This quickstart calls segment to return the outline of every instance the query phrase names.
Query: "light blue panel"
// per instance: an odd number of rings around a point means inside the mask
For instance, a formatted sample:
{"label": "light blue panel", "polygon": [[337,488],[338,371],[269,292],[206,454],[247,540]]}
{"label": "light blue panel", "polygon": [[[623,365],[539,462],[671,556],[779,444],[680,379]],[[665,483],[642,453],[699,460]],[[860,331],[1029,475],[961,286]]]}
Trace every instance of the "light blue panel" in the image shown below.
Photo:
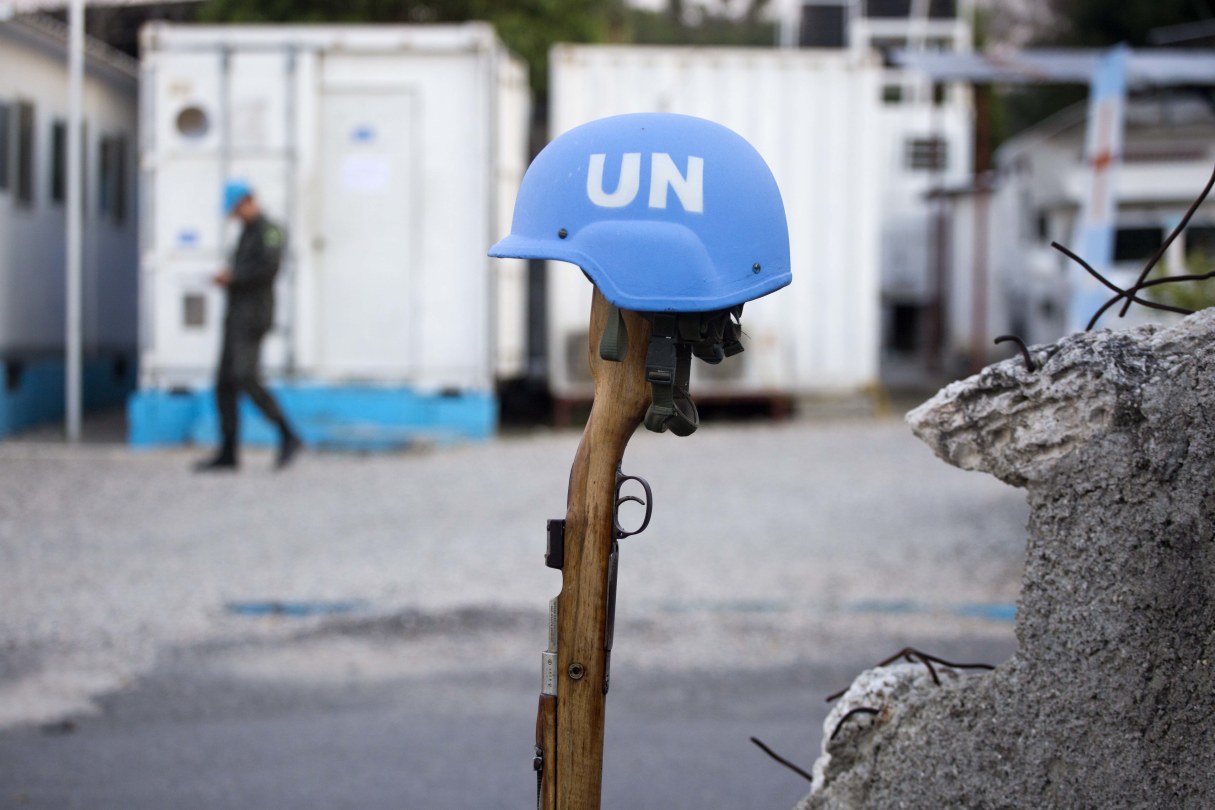
{"label": "light blue panel", "polygon": [[[65,368],[62,358],[0,362],[5,373],[0,389],[0,437],[31,426],[63,419],[65,414]],[[82,366],[82,404],[85,411],[121,404],[134,386],[135,373],[134,366],[113,355],[84,359]]]}
{"label": "light blue panel", "polygon": [[[462,440],[485,440],[494,434],[498,416],[497,397],[485,392],[465,392],[451,395],[425,394],[406,387],[388,388],[297,383],[269,387],[307,446],[373,451],[398,449],[420,442],[444,444]],[[180,444],[186,442],[209,446],[219,442],[219,421],[212,390],[180,394],[152,390],[136,392],[128,408],[131,444],[142,446]],[[240,398],[241,443],[252,445],[272,445],[278,442],[277,431],[246,398]]]}
{"label": "light blue panel", "polygon": [[196,422],[202,405],[200,395],[192,392],[136,391],[129,399],[127,405],[128,441],[132,446],[145,448],[186,443],[190,438],[192,425]]}
{"label": "light blue panel", "polygon": [[4,363],[5,376],[3,389],[0,393],[0,435],[5,435],[36,424],[63,418],[65,410],[64,366],[60,359],[50,359],[36,362]]}

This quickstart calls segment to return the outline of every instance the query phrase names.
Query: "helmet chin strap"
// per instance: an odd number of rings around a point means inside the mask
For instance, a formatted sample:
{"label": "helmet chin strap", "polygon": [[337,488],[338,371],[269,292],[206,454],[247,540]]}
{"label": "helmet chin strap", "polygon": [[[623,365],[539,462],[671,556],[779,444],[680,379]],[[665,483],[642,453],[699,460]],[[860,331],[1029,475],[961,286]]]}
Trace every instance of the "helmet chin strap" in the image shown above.
{"label": "helmet chin strap", "polygon": [[[646,359],[646,379],[651,387],[651,402],[644,419],[646,429],[659,433],[669,430],[677,436],[688,436],[697,429],[699,422],[697,409],[689,394],[689,380],[692,354],[712,365],[742,351],[740,317],[743,308],[740,304],[732,308],[707,312],[671,313],[640,313],[653,324]],[[600,358],[619,362],[626,355],[628,336],[623,317],[618,308],[613,305],[599,345]]]}
{"label": "helmet chin strap", "polygon": [[688,436],[697,429],[699,421],[698,412],[688,393],[692,347],[679,339],[679,314],[654,314],[649,317],[652,322],[651,336],[646,359],[646,379],[651,387],[651,402],[644,419],[644,425],[650,431],[661,433],[669,429],[677,436]]}

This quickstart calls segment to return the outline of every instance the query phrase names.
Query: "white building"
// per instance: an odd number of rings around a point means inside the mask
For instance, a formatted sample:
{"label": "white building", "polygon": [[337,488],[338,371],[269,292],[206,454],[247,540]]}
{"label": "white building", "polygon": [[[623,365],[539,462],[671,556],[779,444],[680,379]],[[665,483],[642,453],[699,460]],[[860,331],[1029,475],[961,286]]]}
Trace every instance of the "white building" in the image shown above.
{"label": "white building", "polygon": [[[599,116],[642,111],[679,112],[716,120],[745,136],[768,161],[784,194],[790,228],[794,280],[791,289],[747,305],[744,324],[752,339],[746,353],[719,368],[694,364],[693,389],[706,397],[814,397],[866,390],[896,375],[919,372],[941,294],[936,244],[941,219],[932,191],[968,182],[972,174],[973,111],[969,87],[961,83],[935,85],[921,74],[893,66],[894,51],[970,52],[969,0],[813,0],[772,4],[780,23],[780,49],[619,46],[559,46],[552,52],[551,136]],[[548,274],[550,387],[559,402],[588,395],[585,367],[585,282],[558,266]]]}
{"label": "white building", "polygon": [[[0,436],[30,424],[60,418],[64,412],[65,288],[68,84],[65,28],[49,18],[32,15],[0,21],[0,359],[6,374],[0,394]],[[84,181],[82,327],[85,407],[119,404],[134,384],[137,340],[136,309],[137,250],[135,178],[136,174],[137,67],[134,61],[96,42],[89,41],[85,60],[83,156]]]}
{"label": "white building", "polygon": [[894,66],[894,52],[969,53],[972,49],[972,0],[778,0],[773,6],[780,22],[780,43],[787,47],[843,50],[855,53],[881,53],[884,66],[880,89],[883,142],[880,148],[885,184],[880,214],[881,238],[882,379],[889,384],[917,383],[929,358],[935,356],[942,331],[943,289],[937,246],[943,235],[938,205],[932,199],[935,191],[968,183],[973,174],[975,116],[971,88],[962,82],[935,84],[923,74]]}
{"label": "white building", "polygon": [[[1086,274],[1082,268],[1049,245],[1053,240],[1072,248],[1077,217],[1087,190],[1089,169],[1084,159],[1087,108],[1083,103],[1066,110],[1008,140],[997,152],[990,221],[985,233],[976,231],[973,194],[954,198],[951,312],[955,312],[948,346],[958,355],[972,343],[975,266],[987,268],[986,317],[989,335],[1013,332],[1029,343],[1053,342],[1078,325],[1065,322],[1070,289]],[[1176,90],[1135,97],[1127,104],[1122,161],[1115,173],[1114,197],[1117,202],[1111,281],[1125,288],[1134,282],[1145,262],[1156,253],[1201,191],[1215,168],[1215,112],[1205,98]],[[1171,275],[1215,269],[1215,204],[1208,200],[1162,257],[1160,266]],[[1113,327],[1173,317],[1132,305],[1125,320],[1118,317],[1121,304],[1102,316],[1096,327]],[[986,242],[987,257],[976,263],[975,254]]]}
{"label": "white building", "polygon": [[[1098,302],[1082,306],[1098,311],[1103,287],[1089,280],[1080,266],[1049,246],[1052,241],[1084,251],[1074,240],[1082,200],[1088,199],[1092,171],[1086,152],[1089,106],[1083,103],[1038,124],[1006,142],[995,154],[992,171],[932,194],[942,205],[937,270],[939,339],[930,346],[926,359],[936,358],[939,369],[951,374],[971,372],[1011,350],[992,346],[994,335],[1015,334],[1029,342],[1051,342],[1070,330],[1084,328],[1092,315],[1083,313],[1076,302],[1093,298]],[[1204,96],[1193,89],[1215,86],[1215,56],[1203,49],[1145,49],[1127,53],[1125,81],[1130,93],[1123,148],[1102,161],[1116,179],[1109,197],[1117,201],[1112,268],[1103,268],[1119,286],[1133,283],[1144,260],[1160,246],[1165,233],[1175,225],[1210,175],[1212,112]],[[983,84],[1057,83],[1088,84],[1106,54],[1092,50],[1026,50],[977,53],[903,52],[896,57],[899,64],[940,81],[968,81]],[[1201,213],[1160,265],[1176,274],[1208,236]],[[1161,316],[1134,306],[1124,319],[1106,317],[1100,325],[1125,325]]]}

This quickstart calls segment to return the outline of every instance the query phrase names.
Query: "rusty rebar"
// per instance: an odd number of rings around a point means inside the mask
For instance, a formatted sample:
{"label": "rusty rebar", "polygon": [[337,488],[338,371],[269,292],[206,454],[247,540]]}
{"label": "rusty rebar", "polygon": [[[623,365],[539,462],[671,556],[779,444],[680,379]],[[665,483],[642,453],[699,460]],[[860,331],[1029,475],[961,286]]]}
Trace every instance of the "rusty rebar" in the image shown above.
{"label": "rusty rebar", "polygon": [[1036,371],[1037,367],[1033,360],[1028,348],[1023,339],[1016,335],[1000,335],[994,339],[994,343],[997,345],[1003,342],[1011,341],[1016,343],[1022,355],[1027,370],[1031,373]]}
{"label": "rusty rebar", "polygon": [[1148,275],[1176,238],[1187,226],[1190,220],[1215,185],[1215,169],[1201,193],[1192,204],[1182,219],[1143,268],[1136,282],[1129,290],[1130,295],[1118,317],[1125,317],[1132,302],[1131,298],[1135,292],[1142,288]]}
{"label": "rusty rebar", "polygon": [[[901,658],[910,663],[921,663],[926,667],[935,685],[941,685],[939,677],[933,664],[961,670],[972,669],[994,670],[996,666],[984,663],[955,663],[910,647],[905,647],[893,655],[875,665],[877,667],[887,666]],[[831,702],[843,696],[849,690],[846,688],[826,697],[824,702]]]}
{"label": "rusty rebar", "polygon": [[858,707],[851,710],[844,715],[837,724],[828,740],[834,740],[836,736],[840,733],[845,723],[854,716],[861,714],[865,714],[877,716],[881,714],[881,710],[868,707]]}
{"label": "rusty rebar", "polygon": [[813,776],[805,770],[788,760],[775,753],[772,749],[756,737],[752,736],[749,740],[776,761],[813,783]]}
{"label": "rusty rebar", "polygon": [[[1057,242],[1052,242],[1051,246],[1077,263],[1101,283],[1115,292],[1115,296],[1098,310],[1092,317],[1086,327],[1085,331],[1091,331],[1101,316],[1112,306],[1120,300],[1125,297],[1131,302],[1150,308],[1173,312],[1185,315],[1192,314],[1192,310],[1167,305],[1141,298],[1135,295],[1135,288],[1124,290],[1106,278],[1083,259],[1066,247]],[[1160,280],[1165,283],[1182,279],[1178,276],[1176,279]]]}
{"label": "rusty rebar", "polygon": [[1150,281],[1146,278],[1179,235],[1185,230],[1193,216],[1215,186],[1215,169],[1198,197],[1192,203],[1183,217],[1145,264],[1134,284],[1124,289],[1111,282],[1079,256],[1058,242],[1052,242],[1051,246],[1078,264],[1102,284],[1116,294],[1094,313],[1086,326],[1085,331],[1091,331],[1104,313],[1121,300],[1126,300],[1118,316],[1124,318],[1133,302],[1145,307],[1186,315],[1193,314],[1194,310],[1169,305],[1140,298],[1137,294],[1140,290],[1161,284],[1206,280],[1215,277],[1215,272],[1197,275],[1168,276]]}

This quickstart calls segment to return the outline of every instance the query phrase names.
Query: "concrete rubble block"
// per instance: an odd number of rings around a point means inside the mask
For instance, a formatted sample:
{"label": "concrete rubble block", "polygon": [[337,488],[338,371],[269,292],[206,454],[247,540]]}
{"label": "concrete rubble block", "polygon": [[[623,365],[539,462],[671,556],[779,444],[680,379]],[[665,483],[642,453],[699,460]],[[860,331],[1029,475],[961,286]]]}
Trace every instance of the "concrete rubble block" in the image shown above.
{"label": "concrete rubble block", "polygon": [[[883,700],[882,713],[829,743],[815,770],[815,784],[798,810],[834,808],[1215,808],[1215,556],[1215,311],[1204,311],[1173,326],[1076,334],[1030,350],[1038,369],[1030,371],[1020,356],[991,366],[971,378],[952,384],[907,416],[913,431],[943,459],[963,469],[984,471],[1026,491],[1030,510],[1026,567],[1016,620],[1018,652],[990,674],[926,683],[921,674],[906,688],[861,698]],[[861,679],[901,677],[866,673]]]}

